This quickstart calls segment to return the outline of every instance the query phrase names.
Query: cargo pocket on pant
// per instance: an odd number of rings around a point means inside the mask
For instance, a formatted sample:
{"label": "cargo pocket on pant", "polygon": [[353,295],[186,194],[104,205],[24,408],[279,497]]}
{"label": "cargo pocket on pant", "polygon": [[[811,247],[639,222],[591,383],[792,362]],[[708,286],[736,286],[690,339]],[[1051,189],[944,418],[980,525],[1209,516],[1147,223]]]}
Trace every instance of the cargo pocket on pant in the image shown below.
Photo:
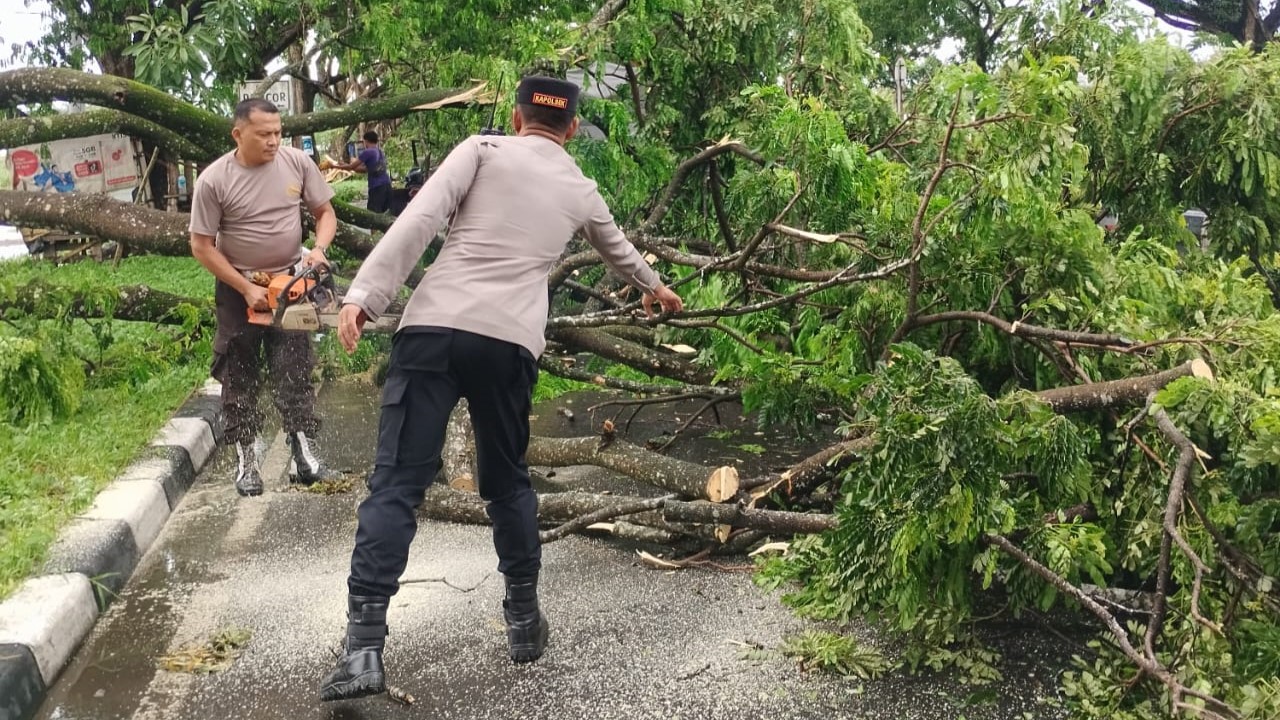
{"label": "cargo pocket on pant", "polygon": [[409,377],[401,373],[394,373],[387,378],[382,395],[378,443],[375,459],[376,466],[390,466],[396,464],[400,456],[400,450],[406,418],[405,397],[408,391]]}
{"label": "cargo pocket on pant", "polygon": [[533,388],[537,381],[538,369],[536,361],[528,350],[520,346],[513,346],[512,351],[512,358],[510,362],[510,378],[509,382],[512,388],[518,392],[527,392],[531,394]]}

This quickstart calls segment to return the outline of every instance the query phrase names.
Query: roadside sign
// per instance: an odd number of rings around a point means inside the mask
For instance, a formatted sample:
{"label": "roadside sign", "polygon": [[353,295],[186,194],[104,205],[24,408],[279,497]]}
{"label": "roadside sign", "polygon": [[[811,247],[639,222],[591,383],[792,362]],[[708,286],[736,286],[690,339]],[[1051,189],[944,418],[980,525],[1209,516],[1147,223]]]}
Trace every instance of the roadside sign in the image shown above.
{"label": "roadside sign", "polygon": [[[271,85],[261,96],[278,107],[282,115],[294,115],[292,77],[286,75]],[[238,100],[243,100],[253,96],[257,93],[263,81],[247,81],[240,85],[237,92]]]}

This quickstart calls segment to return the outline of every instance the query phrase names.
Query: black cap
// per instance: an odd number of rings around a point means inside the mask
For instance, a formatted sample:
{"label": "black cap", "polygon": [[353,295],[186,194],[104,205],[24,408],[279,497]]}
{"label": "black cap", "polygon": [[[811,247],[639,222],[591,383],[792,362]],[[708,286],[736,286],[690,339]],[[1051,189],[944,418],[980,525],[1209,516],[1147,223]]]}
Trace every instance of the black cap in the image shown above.
{"label": "black cap", "polygon": [[526,104],[563,110],[571,114],[576,113],[579,90],[575,84],[560,79],[542,76],[531,76],[523,79],[518,87],[516,100],[517,104]]}

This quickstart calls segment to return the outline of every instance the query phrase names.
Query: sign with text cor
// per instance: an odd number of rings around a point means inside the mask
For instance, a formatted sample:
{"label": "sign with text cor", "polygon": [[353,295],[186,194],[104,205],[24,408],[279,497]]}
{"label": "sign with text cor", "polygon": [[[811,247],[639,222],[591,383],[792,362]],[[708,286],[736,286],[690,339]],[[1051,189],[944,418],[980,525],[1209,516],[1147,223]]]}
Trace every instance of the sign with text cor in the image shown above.
{"label": "sign with text cor", "polygon": [[[289,76],[285,76],[272,84],[261,96],[274,104],[279,108],[282,115],[294,115],[293,101],[294,97],[292,84],[293,78]],[[257,95],[264,81],[250,80],[239,86],[237,93],[238,101]]]}

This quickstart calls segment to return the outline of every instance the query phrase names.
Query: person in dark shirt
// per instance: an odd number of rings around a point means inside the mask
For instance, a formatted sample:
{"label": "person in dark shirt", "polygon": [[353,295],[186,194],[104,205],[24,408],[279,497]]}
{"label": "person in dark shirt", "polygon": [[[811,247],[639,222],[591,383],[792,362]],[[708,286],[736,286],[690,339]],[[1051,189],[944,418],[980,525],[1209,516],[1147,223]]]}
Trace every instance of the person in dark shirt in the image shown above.
{"label": "person in dark shirt", "polygon": [[363,136],[365,147],[354,160],[348,163],[332,165],[336,168],[366,174],[368,183],[368,196],[367,209],[373,212],[384,213],[390,211],[391,197],[391,179],[387,169],[385,154],[379,144],[379,135],[373,131],[368,131]]}

